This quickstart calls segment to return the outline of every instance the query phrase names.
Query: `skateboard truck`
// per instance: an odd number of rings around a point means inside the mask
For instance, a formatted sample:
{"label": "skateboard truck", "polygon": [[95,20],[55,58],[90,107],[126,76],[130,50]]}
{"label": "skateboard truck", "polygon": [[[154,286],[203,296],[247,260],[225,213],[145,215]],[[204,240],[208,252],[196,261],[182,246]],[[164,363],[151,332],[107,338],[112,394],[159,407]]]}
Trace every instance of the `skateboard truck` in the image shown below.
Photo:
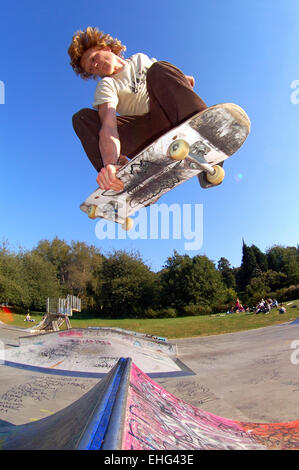
{"label": "skateboard truck", "polygon": [[[108,211],[108,205],[104,206],[104,210],[103,211],[103,207],[98,206],[94,205],[90,205],[87,210],[88,217],[91,219],[95,219],[103,214],[104,211]],[[134,222],[130,217],[125,217],[123,220],[122,226],[123,230],[128,231],[132,229]],[[118,210],[116,207],[111,209],[111,206],[110,208],[110,212],[113,213],[115,223],[116,222],[118,222]]]}
{"label": "skateboard truck", "polygon": [[183,160],[187,158],[193,163],[194,168],[198,168],[206,173],[206,177],[209,183],[216,185],[220,184],[223,180],[225,175],[224,169],[219,165],[215,165],[213,166],[208,163],[204,157],[201,150],[196,148],[196,145],[193,145],[191,151],[189,145],[184,139],[180,139],[173,141],[168,150],[169,156],[173,159],[177,161]]}

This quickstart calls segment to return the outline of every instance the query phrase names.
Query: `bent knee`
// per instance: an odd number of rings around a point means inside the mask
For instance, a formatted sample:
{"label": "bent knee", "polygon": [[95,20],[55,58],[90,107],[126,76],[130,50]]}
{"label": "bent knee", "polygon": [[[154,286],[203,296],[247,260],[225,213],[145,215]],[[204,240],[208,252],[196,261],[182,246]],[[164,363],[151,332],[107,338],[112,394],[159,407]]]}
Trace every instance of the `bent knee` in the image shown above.
{"label": "bent knee", "polygon": [[164,61],[156,61],[158,62],[154,62],[148,70],[147,74],[147,78],[151,79],[161,75],[164,71],[168,69],[170,64]]}
{"label": "bent knee", "polygon": [[81,125],[91,121],[97,120],[99,119],[97,111],[89,108],[84,108],[76,112],[72,117],[72,122],[74,130],[78,133],[81,127]]}
{"label": "bent knee", "polygon": [[91,118],[92,118],[96,115],[97,116],[98,114],[96,110],[89,108],[84,108],[80,110],[73,115],[73,121],[76,121],[80,119]]}
{"label": "bent knee", "polygon": [[84,119],[84,118],[89,110],[88,108],[84,108],[80,110],[73,115],[72,118],[73,127],[75,128],[80,121],[80,120]]}
{"label": "bent knee", "polygon": [[172,64],[168,62],[164,61],[158,61],[153,64],[149,69],[147,73],[147,79],[148,83],[153,84],[153,83],[161,85],[163,81],[167,82],[170,80],[174,80],[176,81],[181,79],[184,75],[182,71]]}

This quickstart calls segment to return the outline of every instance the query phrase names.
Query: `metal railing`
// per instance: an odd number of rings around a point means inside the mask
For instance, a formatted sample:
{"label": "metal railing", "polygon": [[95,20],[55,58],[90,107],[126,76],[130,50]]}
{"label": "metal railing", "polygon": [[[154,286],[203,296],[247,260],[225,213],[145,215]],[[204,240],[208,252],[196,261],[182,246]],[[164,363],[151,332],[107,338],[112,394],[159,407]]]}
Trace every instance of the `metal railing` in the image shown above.
{"label": "metal railing", "polygon": [[48,298],[46,304],[46,311],[47,313],[63,315],[72,316],[73,311],[81,311],[81,299],[78,297],[69,295],[65,298]]}

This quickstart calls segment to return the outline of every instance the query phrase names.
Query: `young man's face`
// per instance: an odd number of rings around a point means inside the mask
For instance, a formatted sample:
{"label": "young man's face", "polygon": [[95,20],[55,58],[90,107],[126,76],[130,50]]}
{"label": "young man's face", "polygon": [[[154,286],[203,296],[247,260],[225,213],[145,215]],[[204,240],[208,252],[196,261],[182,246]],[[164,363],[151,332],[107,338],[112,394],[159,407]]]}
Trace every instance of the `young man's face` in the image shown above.
{"label": "young man's face", "polygon": [[97,47],[93,47],[84,52],[80,62],[81,66],[85,72],[102,77],[110,76],[116,73],[117,57],[114,53],[113,54],[108,46],[102,49],[98,49]]}

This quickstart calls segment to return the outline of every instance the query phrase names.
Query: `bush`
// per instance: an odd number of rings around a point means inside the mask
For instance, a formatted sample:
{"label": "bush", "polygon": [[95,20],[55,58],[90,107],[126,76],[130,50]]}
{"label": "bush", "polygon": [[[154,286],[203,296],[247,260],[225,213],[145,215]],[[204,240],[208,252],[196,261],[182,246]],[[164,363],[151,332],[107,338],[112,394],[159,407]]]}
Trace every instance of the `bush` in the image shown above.
{"label": "bush", "polygon": [[146,318],[175,318],[177,315],[177,313],[175,309],[168,307],[170,308],[165,308],[157,310],[155,310],[151,308],[146,309],[143,316]]}
{"label": "bush", "polygon": [[175,318],[177,315],[177,311],[173,308],[167,307],[169,308],[165,308],[158,311],[159,313],[159,318]]}
{"label": "bush", "polygon": [[275,292],[270,293],[269,297],[274,298],[275,298],[280,302],[292,300],[295,300],[299,298],[299,285],[293,286],[295,285],[291,286],[288,286],[290,287],[280,289]]}
{"label": "bush", "polygon": [[254,305],[255,305],[260,302],[263,298],[265,299],[270,297],[273,298],[269,293],[269,292],[264,291],[260,291],[255,293],[250,297],[250,302],[247,303]]}
{"label": "bush", "polygon": [[143,316],[146,318],[155,318],[157,317],[157,313],[154,309],[150,308],[147,308],[144,312]]}
{"label": "bush", "polygon": [[226,312],[231,308],[231,304],[217,303],[218,304],[213,304],[211,308],[212,314],[220,313],[225,312]]}
{"label": "bush", "polygon": [[212,313],[212,311],[211,307],[207,306],[200,305],[194,304],[189,304],[191,305],[184,306],[182,309],[182,316],[191,316],[208,315]]}
{"label": "bush", "polygon": [[224,292],[224,296],[223,301],[227,308],[233,303],[235,303],[235,300],[238,296],[237,292],[232,288],[227,288]]}

